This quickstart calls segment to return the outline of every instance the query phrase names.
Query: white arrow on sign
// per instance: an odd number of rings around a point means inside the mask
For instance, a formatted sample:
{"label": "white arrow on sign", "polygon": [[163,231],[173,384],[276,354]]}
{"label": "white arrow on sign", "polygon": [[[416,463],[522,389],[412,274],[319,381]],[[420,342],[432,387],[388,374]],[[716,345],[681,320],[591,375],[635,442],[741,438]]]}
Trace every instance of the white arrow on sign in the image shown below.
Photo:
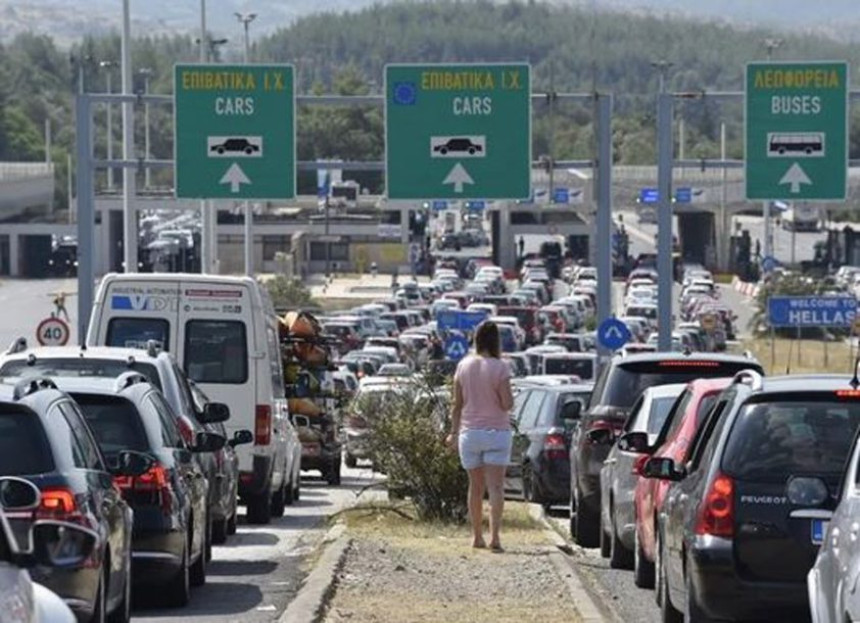
{"label": "white arrow on sign", "polygon": [[464,184],[474,184],[473,180],[465,168],[458,162],[448,174],[443,182],[444,185],[453,184],[455,193],[462,193],[463,191]]}
{"label": "white arrow on sign", "polygon": [[614,337],[618,339],[622,339],[624,337],[622,333],[617,326],[613,325],[606,330],[605,338],[609,338]]}
{"label": "white arrow on sign", "polygon": [[801,184],[811,185],[813,184],[812,182],[805,172],[796,161],[789,169],[779,182],[779,185],[790,184],[790,192],[794,194],[801,192]]}
{"label": "white arrow on sign", "polygon": [[233,163],[220,180],[219,184],[230,184],[231,193],[239,193],[242,184],[251,184],[250,180],[241,168],[237,163]]}

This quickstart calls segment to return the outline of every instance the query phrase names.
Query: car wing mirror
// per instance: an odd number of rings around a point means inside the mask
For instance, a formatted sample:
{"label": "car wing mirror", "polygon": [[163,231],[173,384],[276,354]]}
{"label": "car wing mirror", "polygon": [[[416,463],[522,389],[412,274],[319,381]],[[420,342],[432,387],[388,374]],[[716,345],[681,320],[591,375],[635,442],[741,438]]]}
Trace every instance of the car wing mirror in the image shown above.
{"label": "car wing mirror", "polygon": [[597,428],[589,430],[586,434],[586,437],[589,443],[593,445],[608,445],[612,444],[615,438],[614,432],[609,428]]}
{"label": "car wing mirror", "polygon": [[198,416],[198,418],[201,423],[208,424],[223,423],[230,419],[230,409],[226,404],[214,402],[209,402],[204,407],[203,413]]}
{"label": "car wing mirror", "polygon": [[119,452],[111,463],[110,468],[111,473],[118,476],[137,477],[142,475],[151,469],[154,463],[153,457],[140,452],[126,450]]}
{"label": "car wing mirror", "polygon": [[228,444],[234,448],[239,445],[244,445],[248,444],[253,443],[254,439],[253,433],[250,430],[244,429],[235,432],[233,438],[229,440]]}
{"label": "car wing mirror", "polygon": [[77,568],[84,564],[92,555],[99,538],[97,533],[85,527],[66,522],[45,520],[38,521],[33,525],[30,535],[33,546],[32,558],[35,564],[56,568],[64,569]]}
{"label": "car wing mirror", "polygon": [[571,426],[580,420],[582,409],[582,403],[576,400],[567,403],[563,406],[562,415],[562,420],[566,425]]}
{"label": "car wing mirror", "polygon": [[680,481],[685,477],[685,473],[677,468],[675,462],[671,458],[661,457],[651,457],[642,467],[642,475],[647,478],[671,481]]}
{"label": "car wing mirror", "polygon": [[650,450],[648,434],[644,432],[628,432],[621,436],[618,441],[618,446],[619,450],[632,453],[641,454],[648,454]]}
{"label": "car wing mirror", "polygon": [[26,511],[33,510],[38,507],[41,501],[41,494],[39,488],[33,483],[26,479],[15,477],[4,477],[0,479],[0,507],[4,511]]}
{"label": "car wing mirror", "polygon": [[195,438],[195,443],[192,452],[197,453],[219,452],[226,444],[226,439],[223,435],[207,432],[198,432]]}

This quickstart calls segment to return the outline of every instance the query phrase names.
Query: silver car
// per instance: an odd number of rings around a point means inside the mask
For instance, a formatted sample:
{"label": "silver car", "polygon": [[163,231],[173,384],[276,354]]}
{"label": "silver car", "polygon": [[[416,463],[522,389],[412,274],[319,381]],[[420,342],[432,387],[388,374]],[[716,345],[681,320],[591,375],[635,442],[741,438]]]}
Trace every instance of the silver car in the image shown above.
{"label": "silver car", "polygon": [[[842,623],[846,621],[860,621],[860,594],[857,589],[860,576],[860,486],[860,443],[855,443],[852,455],[844,474],[838,504],[835,510],[815,509],[796,510],[790,514],[793,519],[804,519],[810,521],[810,538],[821,545],[817,558],[807,577],[807,583],[812,621],[816,623]],[[822,480],[809,487],[811,495],[818,489],[818,495],[829,496],[828,488]]]}
{"label": "silver car", "polygon": [[[635,523],[634,494],[638,478],[638,470],[649,455],[637,453],[631,448],[626,448],[623,439],[612,447],[601,469],[600,478],[601,493],[600,542],[601,555],[610,558],[610,567],[632,569],[636,547],[635,538]],[[684,383],[650,387],[643,392],[632,408],[622,432],[646,432],[652,445],[656,440],[671,409],[686,386]]]}

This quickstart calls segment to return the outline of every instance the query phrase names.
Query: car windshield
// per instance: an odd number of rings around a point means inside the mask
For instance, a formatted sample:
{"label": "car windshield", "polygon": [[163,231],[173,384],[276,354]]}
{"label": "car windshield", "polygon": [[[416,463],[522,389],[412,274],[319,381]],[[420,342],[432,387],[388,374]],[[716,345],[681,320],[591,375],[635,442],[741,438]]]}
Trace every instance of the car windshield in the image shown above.
{"label": "car windshield", "polygon": [[154,385],[161,389],[159,374],[155,366],[151,364],[119,359],[99,359],[75,357],[67,359],[55,358],[39,358],[31,363],[23,359],[9,361],[0,368],[0,377],[18,377],[22,378],[45,377],[88,377],[117,378],[125,372],[133,371],[142,374]]}
{"label": "car windshield", "polygon": [[836,400],[828,396],[815,399],[789,400],[784,399],[745,405],[734,423],[723,458],[722,467],[727,474],[740,480],[754,480],[783,482],[788,476],[813,473],[824,476],[841,477],[860,421],[860,402]]}
{"label": "car windshield", "polygon": [[54,467],[51,450],[40,420],[34,413],[14,405],[0,404],[0,476],[15,476],[40,474],[52,471]]}
{"label": "car windshield", "polygon": [[132,403],[125,399],[112,396],[108,396],[84,394],[74,394],[74,399],[79,405],[103,453],[108,457],[117,453],[122,450],[131,450],[144,452],[149,450],[149,446],[144,428],[136,409]]}
{"label": "car windshield", "polygon": [[547,357],[544,361],[544,370],[545,374],[552,375],[556,374],[565,375],[574,375],[578,376],[582,379],[592,379],[594,372],[594,361],[591,359],[579,359],[557,358]]}
{"label": "car windshield", "polygon": [[169,338],[170,327],[168,321],[160,318],[129,318],[117,317],[110,320],[108,325],[106,345],[125,348],[146,348],[148,341],[154,341],[164,350],[169,351],[170,347]]}

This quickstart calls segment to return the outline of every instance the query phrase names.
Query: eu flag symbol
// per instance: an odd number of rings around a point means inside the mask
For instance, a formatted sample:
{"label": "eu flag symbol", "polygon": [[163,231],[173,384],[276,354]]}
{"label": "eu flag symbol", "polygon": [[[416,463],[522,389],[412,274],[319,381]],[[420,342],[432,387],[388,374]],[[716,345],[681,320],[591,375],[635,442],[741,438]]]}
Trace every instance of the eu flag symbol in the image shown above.
{"label": "eu flag symbol", "polygon": [[414,105],[416,102],[416,86],[414,82],[395,82],[393,89],[393,95],[394,103],[400,105]]}

